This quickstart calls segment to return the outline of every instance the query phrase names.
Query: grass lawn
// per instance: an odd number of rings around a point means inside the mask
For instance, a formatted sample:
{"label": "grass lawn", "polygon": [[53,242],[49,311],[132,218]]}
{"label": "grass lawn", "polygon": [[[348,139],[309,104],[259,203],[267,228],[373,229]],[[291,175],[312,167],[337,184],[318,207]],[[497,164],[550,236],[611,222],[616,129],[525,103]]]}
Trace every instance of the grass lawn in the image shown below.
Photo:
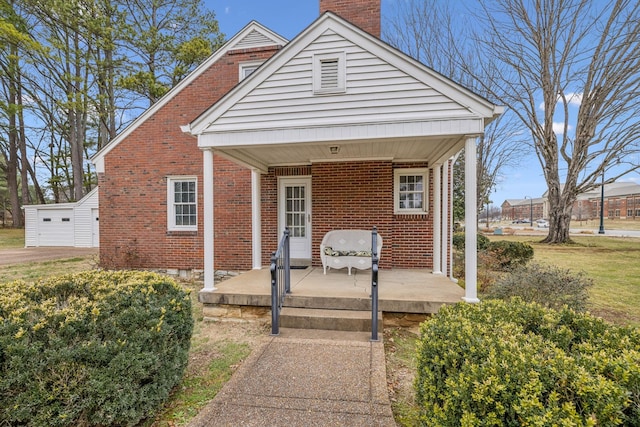
{"label": "grass lawn", "polygon": [[501,239],[530,243],[534,248],[534,260],[538,262],[553,265],[576,272],[584,271],[595,282],[590,291],[589,309],[592,313],[616,324],[640,326],[640,238],[623,238],[599,236],[573,236],[574,244],[560,245],[549,245],[538,243],[543,238],[539,236],[489,236],[493,240]]}
{"label": "grass lawn", "polygon": [[24,229],[0,228],[0,249],[16,248],[20,248],[24,247]]}

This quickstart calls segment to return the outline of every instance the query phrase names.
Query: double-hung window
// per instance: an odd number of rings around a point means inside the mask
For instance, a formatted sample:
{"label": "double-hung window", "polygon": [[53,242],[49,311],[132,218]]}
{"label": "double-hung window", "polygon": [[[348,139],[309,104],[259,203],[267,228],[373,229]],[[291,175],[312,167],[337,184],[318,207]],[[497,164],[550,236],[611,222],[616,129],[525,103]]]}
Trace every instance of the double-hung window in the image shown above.
{"label": "double-hung window", "polygon": [[168,181],[168,229],[175,231],[197,231],[197,179],[194,177],[170,177]]}
{"label": "double-hung window", "polygon": [[428,168],[420,168],[418,169],[395,169],[394,174],[394,209],[396,214],[408,214],[423,213],[427,211]]}

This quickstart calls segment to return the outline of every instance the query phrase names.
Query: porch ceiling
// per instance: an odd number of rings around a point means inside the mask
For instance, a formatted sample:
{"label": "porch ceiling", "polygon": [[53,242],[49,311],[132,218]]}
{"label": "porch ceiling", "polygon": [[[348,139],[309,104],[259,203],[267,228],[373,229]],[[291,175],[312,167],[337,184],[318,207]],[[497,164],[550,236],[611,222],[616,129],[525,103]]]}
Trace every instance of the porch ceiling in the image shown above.
{"label": "porch ceiling", "polygon": [[458,134],[454,136],[389,138],[362,140],[348,140],[261,145],[228,146],[216,148],[216,152],[232,160],[249,167],[264,171],[273,166],[296,165],[323,162],[386,159],[397,161],[428,161],[430,165],[442,162],[459,152],[464,146],[464,138]]}

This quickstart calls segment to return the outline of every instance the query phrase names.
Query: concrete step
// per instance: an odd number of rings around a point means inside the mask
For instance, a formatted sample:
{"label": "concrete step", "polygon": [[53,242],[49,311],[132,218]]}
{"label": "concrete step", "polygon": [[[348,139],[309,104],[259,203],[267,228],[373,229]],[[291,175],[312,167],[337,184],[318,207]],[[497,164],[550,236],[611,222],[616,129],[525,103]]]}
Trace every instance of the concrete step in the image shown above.
{"label": "concrete step", "polygon": [[[337,331],[371,332],[371,311],[365,311],[319,309],[288,307],[283,307],[280,316],[280,327],[286,328],[332,330]],[[382,313],[378,312],[378,330],[382,332]]]}
{"label": "concrete step", "polygon": [[294,294],[290,294],[285,297],[284,306],[290,307],[316,309],[339,310],[366,311],[371,311],[371,299],[368,295],[361,298],[351,297],[310,296],[299,296]]}

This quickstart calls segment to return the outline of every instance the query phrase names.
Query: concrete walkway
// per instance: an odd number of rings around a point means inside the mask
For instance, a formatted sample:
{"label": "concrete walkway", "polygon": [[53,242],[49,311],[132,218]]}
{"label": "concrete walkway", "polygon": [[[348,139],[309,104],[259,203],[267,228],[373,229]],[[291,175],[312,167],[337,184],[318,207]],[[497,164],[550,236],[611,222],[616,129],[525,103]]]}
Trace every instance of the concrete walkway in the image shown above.
{"label": "concrete walkway", "polygon": [[301,330],[281,329],[281,336],[268,338],[265,343],[254,351],[217,395],[189,425],[190,427],[221,426],[284,426],[288,427],[325,426],[395,426],[387,391],[385,360],[383,342],[369,342],[370,333],[344,333],[333,331]]}

